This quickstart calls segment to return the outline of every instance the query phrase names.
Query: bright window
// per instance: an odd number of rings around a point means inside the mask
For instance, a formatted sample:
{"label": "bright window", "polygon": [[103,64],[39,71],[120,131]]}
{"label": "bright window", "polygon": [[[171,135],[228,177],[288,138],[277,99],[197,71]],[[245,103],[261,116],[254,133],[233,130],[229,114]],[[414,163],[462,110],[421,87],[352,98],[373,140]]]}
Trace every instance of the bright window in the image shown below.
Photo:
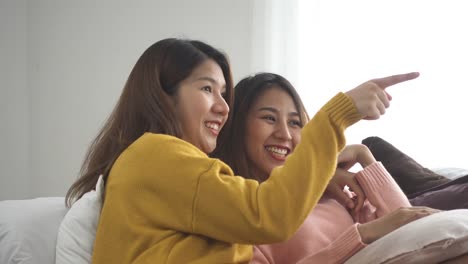
{"label": "bright window", "polygon": [[465,1],[401,0],[384,1],[372,0],[333,0],[319,1],[304,0],[298,1],[297,16],[297,42],[291,41],[297,51],[297,72],[292,80],[305,102],[311,115],[337,92],[351,89],[368,79],[412,71],[418,71],[422,74],[418,79],[391,87],[387,91],[394,97],[390,107],[385,115],[378,121],[363,121],[350,128],[347,133],[348,143],[357,143],[367,136],[378,136],[388,141],[426,167],[468,167],[468,134],[466,128],[468,108],[468,19]]}

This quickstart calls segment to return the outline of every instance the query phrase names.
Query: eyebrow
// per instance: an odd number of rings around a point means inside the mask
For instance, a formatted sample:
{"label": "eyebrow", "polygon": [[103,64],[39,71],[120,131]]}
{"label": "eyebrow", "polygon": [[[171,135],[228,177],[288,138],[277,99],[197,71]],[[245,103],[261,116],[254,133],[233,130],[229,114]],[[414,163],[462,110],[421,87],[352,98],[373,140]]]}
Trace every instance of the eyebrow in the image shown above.
{"label": "eyebrow", "polygon": [[[257,110],[259,111],[267,111],[272,112],[278,114],[279,112],[276,108],[270,107],[262,107]],[[287,115],[292,116],[300,116],[298,112],[291,112]]]}
{"label": "eyebrow", "polygon": [[[199,81],[208,81],[215,84],[219,84],[216,80],[210,77],[200,77],[196,79],[195,78],[194,82]],[[223,87],[224,89],[226,86],[226,84],[224,84]]]}

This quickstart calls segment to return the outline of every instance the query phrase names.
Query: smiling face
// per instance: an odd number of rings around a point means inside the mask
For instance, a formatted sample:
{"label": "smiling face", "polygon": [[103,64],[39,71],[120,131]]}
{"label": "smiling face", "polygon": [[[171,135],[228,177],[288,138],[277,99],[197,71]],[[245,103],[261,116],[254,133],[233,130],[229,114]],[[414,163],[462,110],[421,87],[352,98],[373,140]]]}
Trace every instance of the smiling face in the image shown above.
{"label": "smiling face", "polygon": [[204,152],[209,153],[213,151],[216,146],[217,137],[228,116],[229,108],[223,97],[226,90],[226,85],[223,73],[220,67],[215,61],[208,59],[197,67],[190,75],[180,83],[177,93],[174,97],[176,115],[181,124],[182,135],[182,139],[187,141],[194,145]]}
{"label": "smiling face", "polygon": [[276,86],[273,86],[262,93],[254,103],[247,114],[246,127],[246,147],[247,157],[252,174],[257,178],[262,180],[266,180],[273,169],[278,166],[284,164],[286,158],[292,151],[300,140],[301,124],[299,113],[290,95],[282,89]]}

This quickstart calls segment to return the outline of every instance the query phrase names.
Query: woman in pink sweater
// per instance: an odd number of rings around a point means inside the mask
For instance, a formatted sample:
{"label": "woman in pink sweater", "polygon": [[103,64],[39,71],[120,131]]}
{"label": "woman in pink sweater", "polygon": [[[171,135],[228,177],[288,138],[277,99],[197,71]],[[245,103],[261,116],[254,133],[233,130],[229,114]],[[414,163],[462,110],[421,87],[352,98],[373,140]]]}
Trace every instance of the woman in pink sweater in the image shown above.
{"label": "woman in pink sweater", "polygon": [[[338,167],[334,178],[335,184],[329,184],[327,191],[294,236],[284,243],[255,246],[253,263],[342,263],[369,244],[392,231],[410,222],[439,211],[426,207],[412,207],[404,194],[382,165],[376,161],[365,145],[350,145],[345,148],[338,158]],[[308,116],[298,95],[290,83],[280,75],[266,73],[243,79],[235,88],[235,98],[232,128],[225,129],[229,140],[214,152],[214,156],[221,158],[229,164],[237,175],[244,175],[263,182],[275,167],[281,166],[300,140],[300,132],[303,124],[308,120]],[[342,196],[337,196],[336,188],[345,184],[350,187],[350,191],[344,191]],[[358,162],[363,169],[355,174],[347,171]]]}

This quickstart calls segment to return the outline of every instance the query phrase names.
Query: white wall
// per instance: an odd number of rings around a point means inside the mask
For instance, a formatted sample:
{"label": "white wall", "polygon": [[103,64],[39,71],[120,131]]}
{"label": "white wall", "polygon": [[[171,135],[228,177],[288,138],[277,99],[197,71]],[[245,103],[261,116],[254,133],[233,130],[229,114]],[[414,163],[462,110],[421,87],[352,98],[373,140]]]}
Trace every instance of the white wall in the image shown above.
{"label": "white wall", "polygon": [[28,162],[29,126],[29,96],[27,86],[26,58],[27,50],[26,46],[27,38],[26,1],[2,0],[0,3],[0,199],[28,197],[30,193],[29,169]]}
{"label": "white wall", "polygon": [[[2,132],[1,143],[6,145],[7,151],[2,150],[0,200],[44,196],[62,196],[76,178],[87,147],[112,109],[134,64],[143,51],[155,41],[168,37],[185,37],[202,40],[225,51],[231,59],[235,81],[250,73],[252,13],[253,5],[250,0],[234,1],[225,0],[173,1],[152,0],[140,1],[68,1],[50,0],[18,2],[2,0],[1,12],[2,46],[4,36],[9,39],[15,37],[0,52],[7,54],[8,61],[0,60],[3,74],[7,75],[6,82],[2,81],[2,109],[1,114]],[[12,73],[5,73],[4,68],[11,68],[14,61]],[[14,12],[7,10],[4,6],[15,6]],[[3,111],[5,105],[9,112]]]}

